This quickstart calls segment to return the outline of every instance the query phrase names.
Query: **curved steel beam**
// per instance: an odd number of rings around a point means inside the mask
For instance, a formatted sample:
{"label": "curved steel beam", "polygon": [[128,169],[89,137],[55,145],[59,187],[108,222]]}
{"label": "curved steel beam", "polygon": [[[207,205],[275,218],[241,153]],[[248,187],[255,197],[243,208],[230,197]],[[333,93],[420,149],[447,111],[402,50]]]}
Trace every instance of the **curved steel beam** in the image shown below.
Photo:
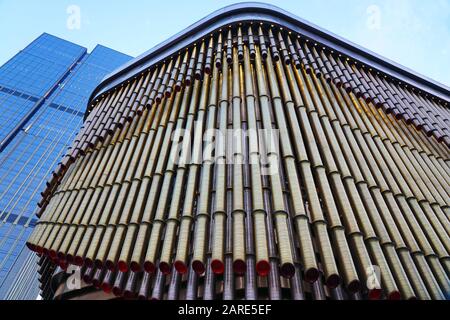
{"label": "curved steel beam", "polygon": [[241,22],[264,22],[280,26],[302,35],[329,48],[382,72],[392,77],[416,87],[445,101],[450,101],[450,88],[366,49],[357,45],[273,5],[254,2],[248,2],[227,6],[214,12],[129,62],[105,77],[101,83],[94,90],[89,100],[88,107],[98,97],[128,79],[140,73],[159,62],[174,54],[178,51],[194,43],[214,31],[230,24]]}

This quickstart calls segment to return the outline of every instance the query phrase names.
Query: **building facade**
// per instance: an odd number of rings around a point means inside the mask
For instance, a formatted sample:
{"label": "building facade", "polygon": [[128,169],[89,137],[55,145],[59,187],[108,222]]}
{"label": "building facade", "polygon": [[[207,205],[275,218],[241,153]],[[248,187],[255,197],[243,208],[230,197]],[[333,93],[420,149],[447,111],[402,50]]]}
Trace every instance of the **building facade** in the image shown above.
{"label": "building facade", "polygon": [[98,44],[90,54],[83,47],[48,34],[44,33],[6,63],[0,69],[0,250],[0,299],[36,299],[40,290],[36,273],[36,257],[26,249],[25,243],[37,221],[35,214],[36,205],[42,197],[41,193],[54,168],[61,159],[82,124],[85,106],[92,91],[99,82],[109,73],[132,58]]}
{"label": "building facade", "polygon": [[[42,270],[53,291],[49,296],[60,299],[80,298],[109,299],[116,297],[151,299],[337,299],[448,299],[450,291],[449,155],[450,139],[450,92],[447,88],[345,41],[282,10],[268,5],[240,4],[219,10],[126,65],[100,84],[90,99],[83,127],[43,192],[37,225],[26,244],[40,256]],[[70,276],[67,270],[78,270]]]}

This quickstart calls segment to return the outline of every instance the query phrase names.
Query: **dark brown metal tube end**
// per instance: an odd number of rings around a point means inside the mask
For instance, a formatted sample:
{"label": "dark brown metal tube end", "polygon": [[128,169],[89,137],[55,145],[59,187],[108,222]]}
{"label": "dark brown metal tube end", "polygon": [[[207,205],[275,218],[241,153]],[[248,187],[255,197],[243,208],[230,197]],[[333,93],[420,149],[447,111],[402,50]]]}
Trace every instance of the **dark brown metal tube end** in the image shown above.
{"label": "dark brown metal tube end", "polygon": [[295,266],[291,263],[284,263],[280,268],[280,274],[284,277],[289,279],[293,277],[295,274]]}
{"label": "dark brown metal tube end", "polygon": [[143,266],[144,269],[147,273],[152,274],[154,273],[156,269],[155,265],[151,262],[150,261],[146,261]]}
{"label": "dark brown metal tube end", "polygon": [[309,268],[309,269],[305,271],[305,281],[309,282],[310,283],[315,283],[319,278],[320,274],[317,268]]}
{"label": "dark brown metal tube end", "polygon": [[246,272],[247,266],[245,262],[245,261],[239,259],[233,262],[233,270],[235,274],[240,275],[244,275]]}
{"label": "dark brown metal tube end", "polygon": [[325,283],[328,288],[333,289],[338,287],[341,282],[341,278],[340,276],[336,274],[332,274],[326,279]]}
{"label": "dark brown metal tube end", "polygon": [[159,270],[165,275],[169,275],[171,272],[171,268],[170,264],[169,264],[166,262],[161,262],[159,265]]}
{"label": "dark brown metal tube end", "polygon": [[131,261],[130,267],[131,271],[135,272],[139,272],[142,271],[142,268],[140,264],[134,261],[132,263]]}
{"label": "dark brown metal tube end", "polygon": [[188,269],[185,263],[181,261],[176,261],[174,264],[176,271],[180,274],[186,274],[188,271]]}
{"label": "dark brown metal tube end", "polygon": [[201,261],[197,260],[192,262],[192,266],[193,270],[199,275],[202,275],[205,271],[206,269],[204,263]]}

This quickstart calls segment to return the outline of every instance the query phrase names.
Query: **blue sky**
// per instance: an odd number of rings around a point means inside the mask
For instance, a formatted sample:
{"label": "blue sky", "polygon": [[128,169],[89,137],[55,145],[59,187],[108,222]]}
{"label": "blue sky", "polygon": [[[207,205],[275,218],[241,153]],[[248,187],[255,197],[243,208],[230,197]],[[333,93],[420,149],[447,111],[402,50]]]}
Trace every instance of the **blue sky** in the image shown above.
{"label": "blue sky", "polygon": [[[226,0],[177,0],[155,1],[133,0],[122,1],[106,0],[45,0],[35,1],[27,0],[0,0],[0,66],[44,31],[84,46],[91,50],[98,43],[105,45],[133,56],[137,56],[215,10],[238,1]],[[315,24],[437,81],[450,86],[450,0],[314,0],[275,0],[266,1],[293,13]],[[80,25],[74,18],[79,9]]]}

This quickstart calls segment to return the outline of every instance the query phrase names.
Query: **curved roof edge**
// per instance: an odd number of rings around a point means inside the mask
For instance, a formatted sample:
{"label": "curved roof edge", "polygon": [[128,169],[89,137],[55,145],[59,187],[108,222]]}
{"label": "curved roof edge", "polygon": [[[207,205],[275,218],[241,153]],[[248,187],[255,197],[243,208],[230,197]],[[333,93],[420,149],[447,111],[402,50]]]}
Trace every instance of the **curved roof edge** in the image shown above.
{"label": "curved roof edge", "polygon": [[295,15],[277,7],[269,4],[254,2],[247,2],[227,6],[214,12],[137,57],[105,77],[102,81],[94,90],[89,99],[88,107],[95,98],[131,77],[138,74],[160,61],[172,55],[181,49],[195,42],[215,30],[231,23],[251,21],[265,22],[282,26],[305,36],[345,55],[381,71],[403,82],[407,83],[446,101],[450,101],[450,88],[371,51],[353,43],[298,17]]}

